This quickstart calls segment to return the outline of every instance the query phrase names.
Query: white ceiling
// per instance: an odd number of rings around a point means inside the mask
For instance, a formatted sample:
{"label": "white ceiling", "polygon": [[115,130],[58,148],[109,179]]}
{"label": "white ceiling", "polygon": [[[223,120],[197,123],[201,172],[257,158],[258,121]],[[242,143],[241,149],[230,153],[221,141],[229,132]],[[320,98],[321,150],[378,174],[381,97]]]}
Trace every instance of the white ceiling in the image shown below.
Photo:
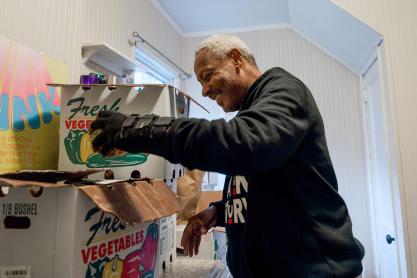
{"label": "white ceiling", "polygon": [[359,74],[362,68],[369,58],[381,39],[381,35],[328,0],[214,0],[153,0],[154,4],[161,9],[167,18],[183,36],[200,36],[220,32],[234,32],[286,26],[292,26],[296,31],[327,52],[353,71]]}

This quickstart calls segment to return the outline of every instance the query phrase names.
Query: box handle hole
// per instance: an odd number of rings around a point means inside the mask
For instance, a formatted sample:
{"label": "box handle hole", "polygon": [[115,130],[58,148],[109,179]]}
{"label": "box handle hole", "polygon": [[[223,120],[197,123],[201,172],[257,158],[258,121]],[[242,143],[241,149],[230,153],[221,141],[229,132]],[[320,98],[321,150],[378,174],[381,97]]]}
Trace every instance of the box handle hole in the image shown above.
{"label": "box handle hole", "polygon": [[6,229],[27,229],[30,227],[31,223],[30,218],[26,216],[6,216],[4,220],[4,225]]}
{"label": "box handle hole", "polygon": [[9,187],[7,186],[0,186],[0,197],[5,197],[9,192]]}
{"label": "box handle hole", "polygon": [[33,197],[37,198],[40,197],[43,192],[43,187],[31,187],[29,190],[29,191]]}

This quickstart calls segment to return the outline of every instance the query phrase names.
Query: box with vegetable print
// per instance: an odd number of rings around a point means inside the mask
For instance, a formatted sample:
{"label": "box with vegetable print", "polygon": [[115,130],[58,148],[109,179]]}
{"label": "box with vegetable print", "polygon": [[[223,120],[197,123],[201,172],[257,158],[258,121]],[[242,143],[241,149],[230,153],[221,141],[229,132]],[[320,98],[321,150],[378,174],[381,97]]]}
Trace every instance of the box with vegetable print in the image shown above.
{"label": "box with vegetable print", "polygon": [[0,252],[0,270],[15,271],[26,271],[27,277],[101,277],[158,277],[162,271],[160,265],[165,258],[160,256],[161,219],[165,219],[181,210],[175,195],[162,180],[127,180],[123,181],[107,180],[88,180],[83,177],[97,172],[93,170],[73,172],[67,171],[26,171],[0,175],[0,208],[2,209],[0,231],[0,245],[5,252]]}

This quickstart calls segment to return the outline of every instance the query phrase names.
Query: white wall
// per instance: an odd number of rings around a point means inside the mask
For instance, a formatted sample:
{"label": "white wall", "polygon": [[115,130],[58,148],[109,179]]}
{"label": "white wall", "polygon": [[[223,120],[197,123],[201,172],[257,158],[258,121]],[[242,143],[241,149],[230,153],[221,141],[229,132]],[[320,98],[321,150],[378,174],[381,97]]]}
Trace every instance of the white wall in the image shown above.
{"label": "white wall", "polygon": [[404,232],[406,247],[409,277],[417,277],[417,167],[417,127],[416,123],[417,115],[416,79],[417,73],[416,67],[417,63],[417,27],[415,16],[417,9],[417,2],[412,0],[401,0],[397,1],[385,0],[332,0],[337,4],[375,29],[383,35],[386,48],[385,56],[388,66],[388,88],[392,103],[394,130],[397,134],[395,145],[398,151],[399,166],[398,170],[399,184],[399,199],[401,200],[402,216],[404,223]]}
{"label": "white wall", "polygon": [[[354,234],[366,247],[364,265],[367,271],[367,277],[372,277],[374,273],[372,252],[371,229],[369,222],[368,189],[366,179],[366,166],[364,156],[364,147],[359,84],[359,77],[346,67],[306,40],[293,30],[289,28],[281,29],[246,32],[236,34],[243,39],[254,53],[261,72],[273,66],[280,66],[292,73],[305,82],[312,92],[321,111],[325,123],[327,140],[339,183],[340,192],[346,201],[352,218]],[[186,82],[185,90],[214,112],[209,118],[216,118],[224,116],[222,110],[212,101],[201,96],[201,88],[193,76],[192,80]],[[185,38],[184,49],[184,66],[186,70],[193,72],[194,51],[203,38],[199,37]],[[208,117],[203,113],[196,113],[192,116],[203,117]]]}
{"label": "white wall", "polygon": [[[81,52],[81,44],[91,42],[106,42],[114,48],[134,60],[134,48],[127,44],[132,32],[137,31],[147,40],[175,61],[180,63],[182,52],[182,38],[152,4],[147,0],[11,0],[0,0],[0,35],[4,36],[34,49],[41,50],[51,57],[64,62],[68,65],[70,83],[78,83],[80,73],[89,73],[89,69],[82,65]],[[68,258],[69,262],[73,258]]]}
{"label": "white wall", "polygon": [[80,73],[90,72],[82,65],[81,54],[81,44],[92,42],[106,42],[114,48],[130,58],[134,58],[133,48],[127,43],[133,31],[137,31],[147,40],[163,52],[175,62],[181,62],[182,52],[182,39],[178,33],[148,0],[104,0],[16,0],[12,1],[0,0],[0,34],[32,48],[44,51],[49,56],[64,62],[69,66],[69,82],[78,82]]}

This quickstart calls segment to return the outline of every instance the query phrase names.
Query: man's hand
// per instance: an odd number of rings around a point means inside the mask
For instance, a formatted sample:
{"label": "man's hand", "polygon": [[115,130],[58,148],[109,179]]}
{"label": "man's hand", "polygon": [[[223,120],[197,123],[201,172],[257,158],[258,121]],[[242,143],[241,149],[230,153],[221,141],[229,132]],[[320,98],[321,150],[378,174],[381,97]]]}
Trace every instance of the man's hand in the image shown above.
{"label": "man's hand", "polygon": [[96,152],[100,152],[104,156],[111,154],[111,152],[115,147],[115,136],[121,129],[124,121],[126,120],[127,116],[123,114],[106,110],[103,110],[98,113],[96,120],[91,123],[90,128],[91,128],[90,133],[96,130],[102,130],[95,138],[92,143],[93,149]]}
{"label": "man's hand", "polygon": [[207,233],[210,228],[214,227],[216,222],[217,216],[217,211],[215,206],[210,206],[210,207],[199,213],[191,217],[184,231],[181,242],[181,245],[184,249],[185,254],[191,256],[192,258],[193,254],[197,255],[199,251],[199,247],[201,240],[202,235]]}

